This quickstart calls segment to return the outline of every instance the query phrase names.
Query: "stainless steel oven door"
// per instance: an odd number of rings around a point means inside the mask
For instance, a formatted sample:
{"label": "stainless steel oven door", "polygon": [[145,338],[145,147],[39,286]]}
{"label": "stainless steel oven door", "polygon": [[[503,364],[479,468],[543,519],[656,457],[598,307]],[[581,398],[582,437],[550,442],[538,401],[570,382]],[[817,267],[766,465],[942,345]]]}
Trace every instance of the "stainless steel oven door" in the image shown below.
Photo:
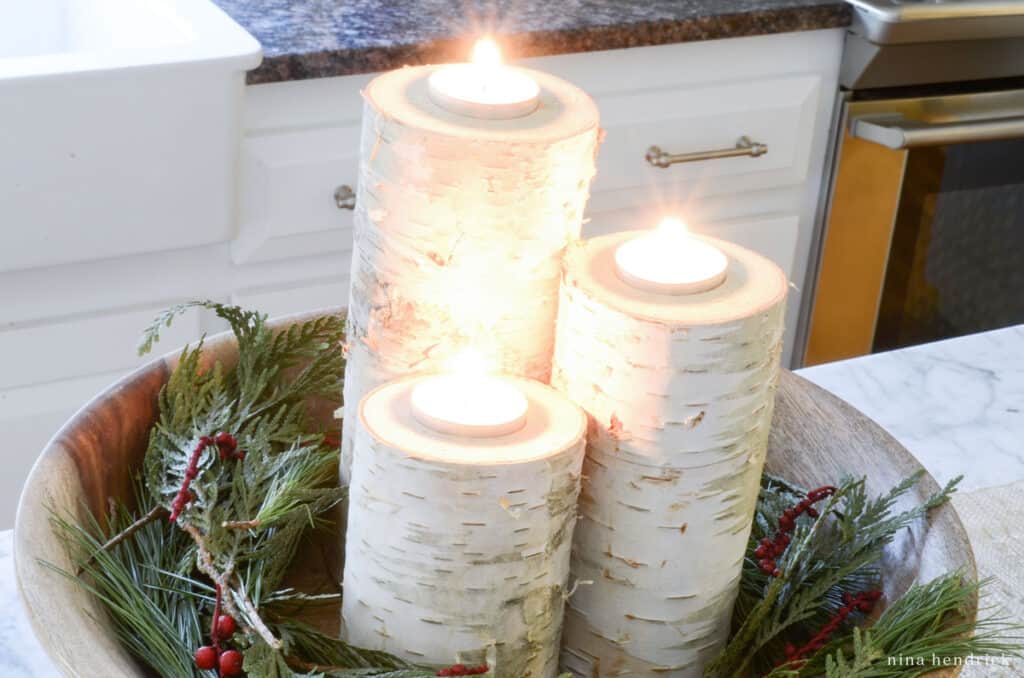
{"label": "stainless steel oven door", "polygon": [[1024,322],[1024,90],[910,99],[855,101],[846,103],[841,118],[843,132],[837,146],[812,305],[810,310],[804,364],[814,364]]}

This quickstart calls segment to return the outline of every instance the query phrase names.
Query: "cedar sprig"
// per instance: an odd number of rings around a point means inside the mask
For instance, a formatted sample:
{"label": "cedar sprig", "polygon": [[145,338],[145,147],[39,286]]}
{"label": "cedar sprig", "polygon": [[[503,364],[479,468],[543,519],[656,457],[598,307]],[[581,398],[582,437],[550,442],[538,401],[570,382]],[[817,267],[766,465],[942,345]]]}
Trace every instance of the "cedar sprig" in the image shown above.
{"label": "cedar sprig", "polygon": [[[202,450],[198,460],[198,475],[190,484],[191,498],[178,522],[197,544],[196,567],[225,590],[224,604],[229,613],[276,651],[283,647],[259,614],[262,594],[274,592],[293,558],[305,526],[314,526],[316,517],[341,500],[343,494],[334,481],[338,455],[314,430],[305,405],[307,398],[326,397],[340,398],[344,366],[342,354],[343,324],[339,317],[325,316],[274,334],[267,326],[264,316],[216,303],[191,302],[166,313],[154,326],[168,326],[177,311],[198,306],[212,310],[230,325],[238,341],[238,363],[226,370],[219,362],[207,370],[202,361],[203,343],[183,349],[178,367],[160,394],[160,418],[152,433],[144,464],[148,492],[171,503],[185,485],[191,450],[217,431],[229,432],[233,447],[244,451],[244,458],[225,458],[214,445]],[[156,332],[151,326],[146,344],[151,346]]]}

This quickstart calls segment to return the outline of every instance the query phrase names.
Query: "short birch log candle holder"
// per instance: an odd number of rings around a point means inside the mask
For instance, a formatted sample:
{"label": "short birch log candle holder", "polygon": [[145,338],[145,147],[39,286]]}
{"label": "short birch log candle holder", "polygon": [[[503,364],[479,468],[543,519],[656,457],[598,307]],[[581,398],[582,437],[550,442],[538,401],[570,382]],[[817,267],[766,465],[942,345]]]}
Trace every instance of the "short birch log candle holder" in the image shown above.
{"label": "short birch log candle holder", "polygon": [[697,677],[726,640],[764,461],[777,383],[787,285],[785,274],[772,262],[739,246],[708,238],[698,239],[725,254],[725,277],[709,271],[708,284],[694,293],[641,290],[615,269],[627,260],[615,253],[637,233],[628,231],[598,238],[570,247],[562,286],[552,383],[588,412],[590,424],[572,566],[573,578],[593,582],[579,588],[567,604],[562,666],[580,676],[650,676]]}
{"label": "short birch log candle holder", "polygon": [[[344,398],[354,409],[368,391],[394,378],[439,369],[452,353],[473,344],[503,373],[549,381],[561,262],[567,244],[579,237],[583,212],[594,173],[599,130],[598,110],[589,96],[571,84],[542,72],[504,67],[517,83],[525,78],[537,84],[536,97],[526,97],[525,106],[472,101],[472,92],[453,91],[451,96],[439,95],[445,84],[460,77],[461,65],[403,68],[374,78],[365,91],[360,177],[355,213],[348,325],[349,344]],[[347,481],[356,416],[352,413],[343,423],[342,478]]]}
{"label": "short birch log candle holder", "polygon": [[357,645],[384,650],[420,664],[491,664],[498,678],[551,678],[556,674],[571,547],[585,444],[586,419],[582,411],[554,389],[535,381],[509,377],[505,382],[525,396],[525,415],[512,411],[507,422],[485,423],[462,434],[435,431],[432,422],[454,408],[416,411],[416,397],[432,395],[432,389],[419,387],[434,376],[414,376],[390,382],[366,395],[359,410],[350,493],[342,617],[343,637]]}

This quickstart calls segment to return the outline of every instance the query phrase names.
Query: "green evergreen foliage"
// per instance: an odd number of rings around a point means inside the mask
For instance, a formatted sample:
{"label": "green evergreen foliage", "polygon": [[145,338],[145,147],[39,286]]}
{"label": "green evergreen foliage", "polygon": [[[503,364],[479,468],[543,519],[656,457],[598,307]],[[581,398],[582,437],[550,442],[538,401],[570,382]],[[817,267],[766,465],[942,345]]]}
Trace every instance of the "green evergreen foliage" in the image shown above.
{"label": "green evergreen foliage", "polygon": [[[78,572],[63,572],[95,596],[109,614],[126,649],[161,677],[215,676],[195,668],[192,652],[207,642],[219,583],[224,608],[241,626],[231,644],[244,652],[244,669],[250,678],[426,678],[437,674],[434,668],[413,666],[389,654],[351,646],[289,617],[290,612],[341,594],[311,595],[282,585],[300,542],[312,530],[330,528],[329,511],[345,497],[337,483],[338,449],[327,442],[306,409],[309,399],[340,403],[344,370],[344,322],[329,315],[273,332],[262,315],[230,305],[197,301],[167,309],[146,331],[139,352],[151,351],[162,329],[187,308],[206,308],[228,323],[238,342],[238,360],[232,366],[210,361],[202,342],[184,349],[159,398],[159,410],[139,478],[135,512],[114,505],[107,516],[90,516],[83,525],[54,514],[53,527],[67,545]],[[948,500],[956,481],[910,511],[895,512],[896,501],[920,480],[917,474],[877,499],[868,496],[864,479],[845,479],[824,505],[795,519],[789,544],[778,560],[779,576],[763,573],[753,552],[761,539],[775,535],[783,512],[806,496],[806,491],[767,475],[763,481],[736,605],[730,642],[704,673],[710,678],[747,676],[853,678],[886,678],[921,675],[944,665],[892,665],[890,657],[934,656],[955,661],[971,656],[1018,654],[1017,628],[996,616],[970,623],[967,611],[982,585],[956,572],[914,587],[888,607],[872,625],[863,613],[850,614],[819,651],[786,664],[785,643],[805,643],[842,607],[845,595],[879,588],[882,554],[896,535]],[[167,520],[199,448],[185,507],[175,523]],[[218,445],[201,442],[222,432],[231,435],[243,457],[223,454]]]}
{"label": "green evergreen foliage", "polygon": [[[340,403],[344,370],[344,322],[339,316],[323,316],[274,333],[263,315],[225,304],[197,301],[167,309],[146,331],[139,353],[151,351],[162,329],[188,308],[207,308],[228,323],[238,343],[238,360],[234,365],[210,364],[202,342],[185,348],[159,397],[159,418],[152,431],[141,474],[137,516],[118,507],[104,529],[96,518],[81,526],[55,515],[54,527],[67,543],[81,572],[75,579],[99,598],[113,619],[127,649],[159,675],[174,678],[205,674],[194,667],[193,651],[208,641],[217,583],[222,585],[224,608],[242,627],[234,642],[244,653],[248,676],[383,676],[413,678],[434,674],[384,653],[358,649],[277,614],[276,610],[324,599],[281,587],[300,540],[312,530],[327,527],[327,512],[344,498],[344,489],[337,486],[338,448],[328,445],[306,409],[310,398]],[[183,485],[193,452],[204,438],[221,432],[232,435],[245,458],[222,458],[217,445],[208,445],[199,453],[189,501],[175,523],[166,521],[172,504]],[[140,515],[142,527],[132,526]]]}

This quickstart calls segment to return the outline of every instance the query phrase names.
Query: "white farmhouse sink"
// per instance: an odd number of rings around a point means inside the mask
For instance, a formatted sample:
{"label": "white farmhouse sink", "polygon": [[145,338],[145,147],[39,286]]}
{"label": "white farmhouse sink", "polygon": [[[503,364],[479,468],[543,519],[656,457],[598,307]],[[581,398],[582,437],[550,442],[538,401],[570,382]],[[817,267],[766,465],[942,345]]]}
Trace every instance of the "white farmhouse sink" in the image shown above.
{"label": "white farmhouse sink", "polygon": [[0,0],[0,272],[229,240],[234,228],[235,176],[245,72],[260,62],[260,44],[208,0]]}

